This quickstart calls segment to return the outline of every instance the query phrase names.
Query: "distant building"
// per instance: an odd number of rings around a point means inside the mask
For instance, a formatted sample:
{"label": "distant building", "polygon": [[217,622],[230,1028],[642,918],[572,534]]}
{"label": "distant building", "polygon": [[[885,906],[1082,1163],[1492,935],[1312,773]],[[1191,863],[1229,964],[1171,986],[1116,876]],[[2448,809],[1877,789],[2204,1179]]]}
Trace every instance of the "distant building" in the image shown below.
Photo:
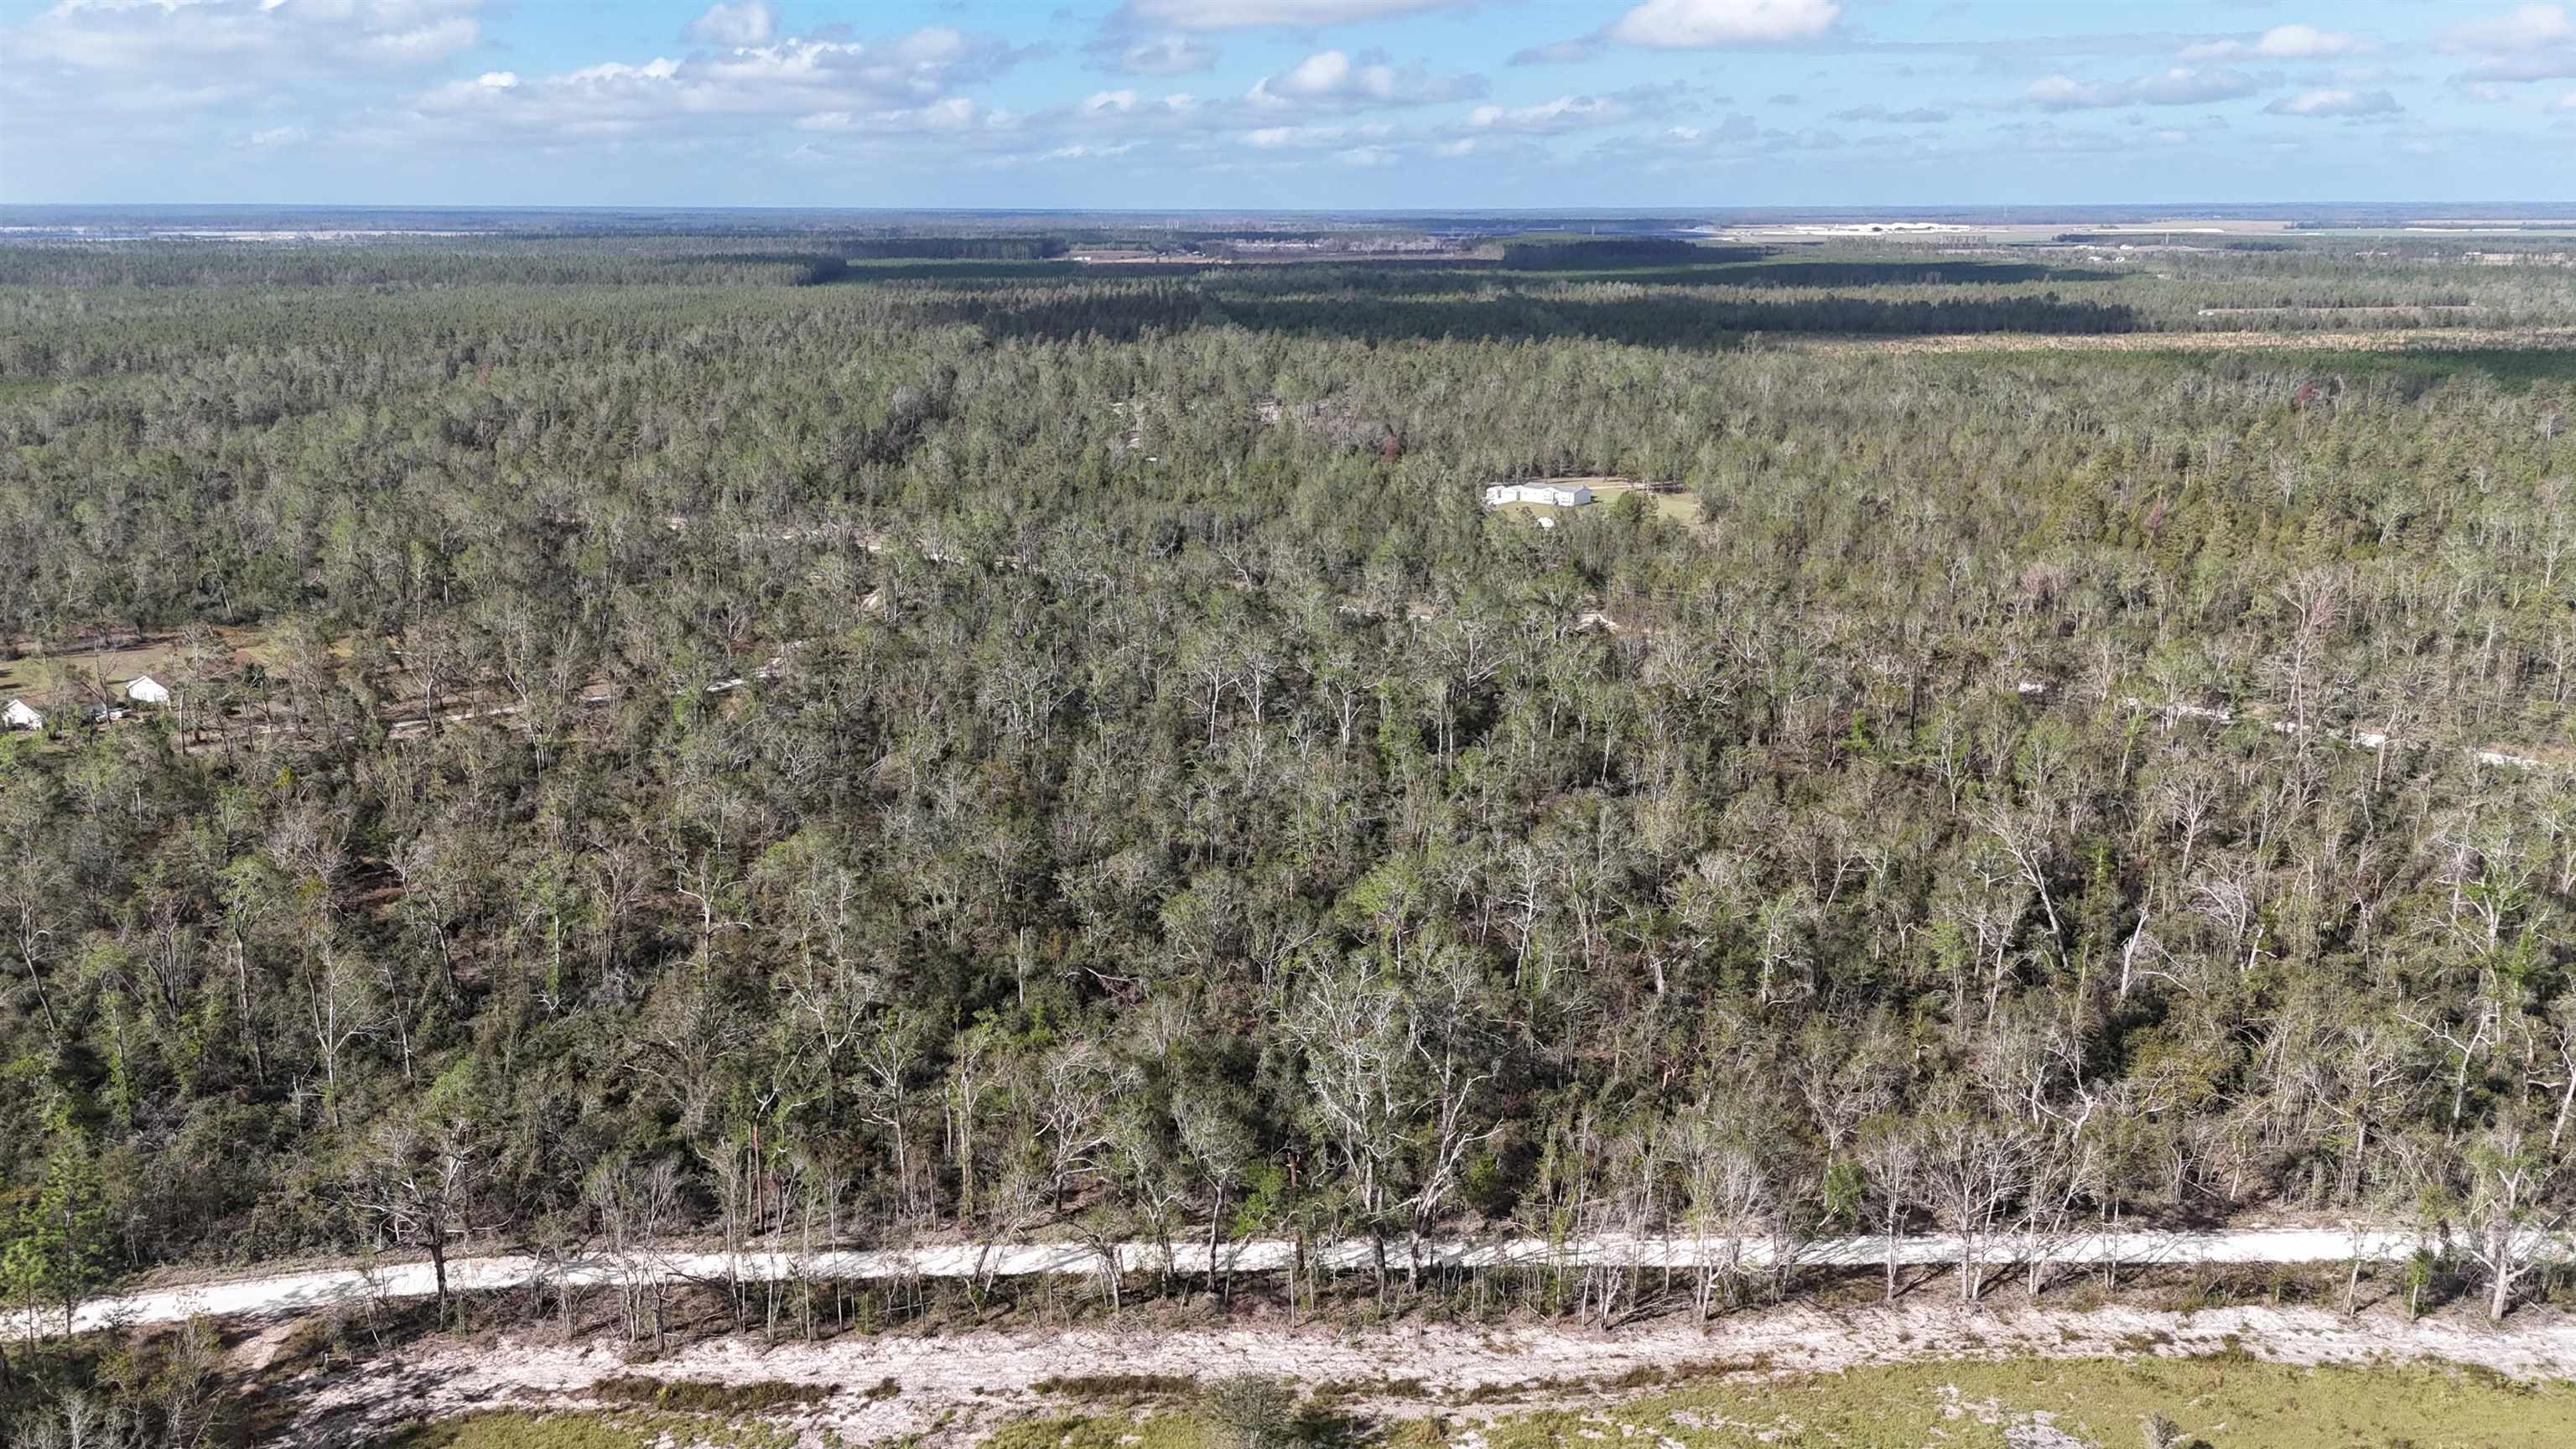
{"label": "distant building", "polygon": [[0,709],[0,725],[7,728],[32,730],[42,728],[44,721],[42,712],[22,699],[11,698]]}
{"label": "distant building", "polygon": [[172,694],[168,687],[147,675],[136,677],[125,686],[124,693],[128,699],[141,703],[158,705],[168,703]]}
{"label": "distant building", "polygon": [[1582,483],[1540,482],[1489,485],[1484,491],[1484,501],[1487,508],[1510,503],[1524,503],[1563,507],[1583,506],[1594,502],[1592,490]]}

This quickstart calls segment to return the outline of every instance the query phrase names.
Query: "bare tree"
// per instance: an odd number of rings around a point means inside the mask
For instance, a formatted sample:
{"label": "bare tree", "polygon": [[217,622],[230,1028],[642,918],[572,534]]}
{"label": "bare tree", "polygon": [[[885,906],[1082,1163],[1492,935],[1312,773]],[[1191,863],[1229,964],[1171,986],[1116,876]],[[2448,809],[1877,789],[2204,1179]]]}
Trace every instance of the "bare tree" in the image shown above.
{"label": "bare tree", "polygon": [[1207,1245],[1211,1289],[1224,1301],[1230,1290],[1232,1272],[1219,1272],[1220,1241],[1230,1195],[1241,1185],[1256,1157],[1257,1145],[1234,1105],[1202,1092],[1188,1092],[1176,1098],[1174,1113],[1180,1150],[1205,1184],[1209,1195]]}
{"label": "bare tree", "polygon": [[2026,1179],[2029,1132],[2022,1122],[1954,1108],[1929,1118],[1925,1126],[1922,1157],[1917,1175],[1923,1202],[1942,1226],[1958,1238],[1961,1300],[1974,1303],[1980,1295],[1983,1276],[1981,1254],[1983,1242]]}
{"label": "bare tree", "polygon": [[431,1255],[438,1315],[445,1322],[450,1302],[447,1262],[450,1241],[467,1230],[474,1183],[475,1157],[469,1129],[461,1117],[432,1109],[427,1121],[410,1114],[388,1118],[378,1126],[353,1173],[351,1188],[355,1204],[376,1223],[381,1240],[393,1246],[421,1246]]}
{"label": "bare tree", "polygon": [[2489,1273],[2489,1317],[2501,1319],[2510,1309],[2516,1280],[2534,1263],[2548,1234],[2562,1221],[2565,1213],[2548,1199],[2550,1186],[2561,1160],[2516,1123],[2489,1130],[2469,1146],[2464,1158],[2470,1181],[2462,1205],[2467,1251]]}
{"label": "bare tree", "polygon": [[1922,1144],[1906,1122],[1883,1119],[1861,1138],[1860,1153],[1868,1196],[1880,1224],[1883,1240],[1885,1301],[1893,1302],[1898,1291],[1899,1249],[1906,1218],[1920,1198],[1915,1179],[1921,1166]]}

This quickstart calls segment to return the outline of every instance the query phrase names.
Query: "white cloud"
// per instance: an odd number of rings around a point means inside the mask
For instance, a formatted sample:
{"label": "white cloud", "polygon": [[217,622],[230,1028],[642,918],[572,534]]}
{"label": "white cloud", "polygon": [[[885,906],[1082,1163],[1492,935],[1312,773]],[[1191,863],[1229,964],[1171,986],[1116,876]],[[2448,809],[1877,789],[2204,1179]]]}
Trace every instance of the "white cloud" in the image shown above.
{"label": "white cloud", "polygon": [[1601,52],[1602,42],[1598,36],[1583,36],[1525,48],[1514,53],[1507,62],[1514,66],[1578,63],[1592,58]]}
{"label": "white cloud", "polygon": [[686,28],[685,39],[704,44],[731,47],[757,46],[770,42],[775,32],[775,16],[767,0],[736,0],[736,4],[718,0]]}
{"label": "white cloud", "polygon": [[308,139],[309,134],[302,126],[284,125],[253,131],[243,138],[241,145],[251,149],[273,149],[293,145]]}
{"label": "white cloud", "polygon": [[1103,37],[1087,46],[1101,68],[1137,76],[1170,76],[1194,73],[1210,69],[1216,64],[1220,54],[1214,45],[1185,34],[1170,33],[1140,39],[1116,36]]}
{"label": "white cloud", "polygon": [[2264,108],[2267,113],[2282,115],[2323,118],[2349,118],[2396,115],[2405,109],[2387,89],[2359,92],[2347,89],[2316,89],[2301,92],[2275,101]]}
{"label": "white cloud", "polygon": [[416,97],[409,112],[415,123],[434,130],[496,132],[561,143],[697,134],[726,120],[793,119],[800,130],[834,132],[952,132],[1009,126],[1016,118],[958,95],[959,87],[988,79],[1015,63],[1020,53],[997,39],[932,26],[901,36],[867,40],[791,39],[634,63],[607,62],[542,77],[499,72],[438,86]]}
{"label": "white cloud", "polygon": [[1262,127],[1243,132],[1238,138],[1242,145],[1264,151],[1326,149],[1382,140],[1393,135],[1392,129],[1381,122],[1362,125],[1291,125]]}
{"label": "white cloud", "polygon": [[1625,43],[1664,49],[1700,49],[1812,39],[1829,32],[1841,15],[1840,0],[1645,0],[1612,22],[1603,33],[1606,38]]}
{"label": "white cloud", "polygon": [[[1791,152],[1840,150],[1850,143],[1841,135],[1830,130],[1812,129],[1794,131],[1760,126],[1752,116],[1735,112],[1714,125],[1672,125],[1644,139],[1644,145],[1675,160],[1725,165],[1740,164]],[[1635,143],[1606,140],[1593,154],[1606,156]]]}
{"label": "white cloud", "polygon": [[1626,109],[1593,97],[1568,95],[1537,104],[1514,108],[1490,105],[1477,107],[1468,117],[1468,124],[1481,130],[1504,130],[1528,133],[1556,133],[1588,126],[1621,121],[1627,118]]}
{"label": "white cloud", "polygon": [[1177,30],[1217,30],[1274,27],[1320,27],[1430,10],[1458,4],[1463,0],[1129,0],[1112,19],[1126,25]]}
{"label": "white cloud", "polygon": [[410,65],[437,61],[473,45],[479,37],[479,23],[474,19],[458,16],[411,28],[368,35],[358,42],[357,51],[375,64]]}
{"label": "white cloud", "polygon": [[1635,88],[1608,96],[1564,95],[1547,101],[1519,107],[1479,106],[1468,115],[1467,125],[1477,132],[1501,134],[1550,135],[1627,123],[1662,113],[1666,108],[1666,94],[1646,88]]}
{"label": "white cloud", "polygon": [[1256,82],[1245,100],[1257,108],[1405,106],[1471,98],[1483,94],[1484,80],[1472,75],[1434,77],[1419,66],[1397,67],[1380,52],[1365,52],[1356,57],[1338,49],[1314,53],[1289,70]]}
{"label": "white cloud", "polygon": [[1124,155],[1134,150],[1138,143],[1128,142],[1119,144],[1097,145],[1079,143],[1055,148],[1042,154],[1040,160],[1057,161],[1111,158]]}
{"label": "white cloud", "polygon": [[2175,67],[2161,73],[2113,82],[2084,82],[2060,73],[2035,81],[2023,92],[2023,103],[2043,110],[2060,111],[2140,105],[2204,104],[2252,96],[2262,88],[2264,81],[2239,71]]}
{"label": "white cloud", "polygon": [[2525,4],[2500,16],[2456,25],[2445,34],[2446,47],[2462,51],[2502,53],[2576,41],[2576,20],[2572,20],[2563,4]]}
{"label": "white cloud", "polygon": [[2360,54],[2374,48],[2370,41],[2348,33],[2328,31],[2301,22],[2273,27],[2251,40],[2233,39],[2190,46],[2180,53],[2184,60],[2202,60],[2247,57],[2278,60],[2300,60],[2330,58]]}
{"label": "white cloud", "polygon": [[377,0],[373,3],[276,4],[274,0],[62,0],[10,34],[8,47],[17,63],[40,62],[104,75],[168,75],[192,67],[219,67],[236,80],[250,74],[309,82],[314,67],[393,67],[421,65],[447,58],[479,41],[481,0]]}
{"label": "white cloud", "polygon": [[1944,110],[1926,107],[1903,110],[1892,110],[1875,102],[1833,113],[1831,119],[1847,122],[1864,122],[1886,124],[1936,124],[1950,119],[1950,113]]}
{"label": "white cloud", "polygon": [[437,67],[480,43],[482,0],[63,0],[0,33],[0,147],[75,157],[100,144],[124,148],[143,141],[174,155],[190,146],[223,148],[248,113],[257,132],[337,133],[381,96],[389,76]]}
{"label": "white cloud", "polygon": [[1012,112],[985,107],[965,97],[951,97],[918,107],[886,109],[867,113],[840,111],[819,112],[796,118],[794,128],[804,132],[902,135],[945,134],[1009,130],[1022,119]]}
{"label": "white cloud", "polygon": [[2456,83],[2528,82],[2576,75],[2576,22],[2565,6],[2557,4],[2526,4],[2500,15],[2455,26],[2443,35],[2441,45],[2446,52],[2474,57],[2468,68],[2452,77]]}
{"label": "white cloud", "polygon": [[1657,137],[1658,141],[1669,146],[1708,147],[1740,147],[1759,142],[1765,133],[1751,115],[1734,113],[1715,126],[1682,125],[1669,127]]}
{"label": "white cloud", "polygon": [[1997,125],[1990,133],[1998,144],[2008,143],[2024,151],[2053,156],[2075,156],[2105,154],[2131,154],[2150,148],[2167,150],[2206,142],[2227,128],[2223,120],[2211,118],[2174,124],[2124,124],[2110,129],[2064,125],[2053,119]]}

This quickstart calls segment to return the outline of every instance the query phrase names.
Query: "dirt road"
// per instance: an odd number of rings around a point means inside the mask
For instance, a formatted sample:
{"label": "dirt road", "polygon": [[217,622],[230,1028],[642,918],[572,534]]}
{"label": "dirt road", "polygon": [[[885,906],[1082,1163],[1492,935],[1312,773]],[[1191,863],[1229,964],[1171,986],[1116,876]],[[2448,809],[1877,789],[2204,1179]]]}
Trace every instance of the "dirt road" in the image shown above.
{"label": "dirt road", "polygon": [[[460,1258],[447,1264],[451,1292],[482,1293],[553,1284],[688,1283],[1092,1275],[1101,1272],[1113,1253],[1125,1271],[1204,1274],[1209,1255],[1203,1238],[1193,1244],[973,1244],[802,1255],[787,1252],[594,1254],[551,1263],[527,1256]],[[1894,1261],[1908,1265],[2053,1263],[2072,1265],[2304,1264],[2403,1261],[2424,1243],[2414,1229],[2359,1226],[2348,1228],[2246,1228],[2196,1232],[2111,1232],[2047,1236],[1995,1233],[1968,1245],[1949,1235],[1908,1236],[1894,1243]],[[109,1296],[83,1305],[77,1321],[85,1327],[166,1323],[202,1316],[222,1318],[296,1313],[366,1300],[429,1297],[436,1285],[428,1262],[406,1262],[253,1276]],[[1424,1242],[1419,1253],[1424,1267],[1623,1267],[1685,1271],[1717,1266],[1770,1268],[1778,1251],[1768,1239],[1601,1238],[1559,1243],[1540,1239]],[[1811,1240],[1787,1250],[1797,1264],[1863,1269],[1883,1266],[1891,1256],[1888,1240],[1872,1236]],[[1221,1246],[1219,1266],[1243,1274],[1281,1271],[1294,1263],[1298,1246],[1289,1240],[1250,1240]],[[1375,1264],[1375,1246],[1357,1239],[1308,1247],[1329,1270],[1362,1272]],[[1414,1259],[1400,1238],[1386,1246],[1390,1265],[1400,1271]],[[2535,1242],[2534,1249],[2564,1256],[2570,1245],[2564,1237]]]}

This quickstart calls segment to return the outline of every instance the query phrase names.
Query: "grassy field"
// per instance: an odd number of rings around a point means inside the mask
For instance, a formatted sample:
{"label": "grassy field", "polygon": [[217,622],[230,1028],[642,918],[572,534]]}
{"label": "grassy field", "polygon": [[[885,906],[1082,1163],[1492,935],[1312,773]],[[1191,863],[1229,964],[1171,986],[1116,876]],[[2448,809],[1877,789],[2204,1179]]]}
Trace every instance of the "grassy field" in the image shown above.
{"label": "grassy field", "polygon": [[1547,504],[1516,502],[1495,505],[1491,512],[1545,517],[1579,516],[1588,508],[1596,510],[1616,506],[1625,494],[1636,494],[1646,507],[1684,528],[1697,529],[1701,523],[1699,498],[1688,490],[1664,492],[1650,491],[1631,480],[1600,476],[1584,476],[1533,481],[1544,481],[1583,484],[1593,490],[1595,497],[1593,504],[1569,509]]}
{"label": "grassy field", "polygon": [[[71,676],[102,693],[112,693],[114,688],[137,675],[167,669],[173,654],[172,646],[162,641],[125,649],[89,651],[61,656]],[[0,662],[0,698],[40,690],[43,661],[31,655]]]}
{"label": "grassy field", "polygon": [[[2142,1423],[2159,1414],[2180,1433],[2172,1444],[2210,1449],[2532,1449],[2576,1443],[2576,1386],[2519,1384],[2486,1372],[2433,1367],[2307,1368],[2222,1355],[2202,1359],[1941,1361],[1787,1378],[1738,1373],[1643,1388],[1628,1396],[1531,1384],[1524,1392],[1530,1409],[1505,1402],[1460,1406],[1408,1400],[1418,1389],[1400,1382],[1309,1400],[1310,1414],[1284,1441],[1334,1449],[1593,1449],[1631,1441],[1663,1449],[1756,1449],[1790,1444],[1825,1449],[2128,1449],[2142,1442]],[[390,1441],[403,1449],[641,1449],[660,1443],[746,1449],[860,1442],[829,1429],[755,1418],[639,1412],[545,1414],[506,1409],[416,1428]],[[1183,1398],[1164,1397],[1133,1406],[1019,1420],[985,1434],[977,1449],[1227,1449]]]}
{"label": "grassy field", "polygon": [[800,1441],[796,1430],[785,1427],[731,1423],[717,1417],[634,1412],[587,1414],[506,1410],[485,1412],[404,1430],[380,1441],[385,1449],[654,1449],[654,1445],[709,1446],[713,1449],[793,1449]]}
{"label": "grassy field", "polygon": [[2179,1428],[2183,1445],[2203,1441],[2214,1449],[2401,1449],[2496,1449],[2576,1443],[2576,1391],[2516,1385],[2499,1377],[2428,1368],[2306,1369],[2245,1359],[1935,1363],[1875,1368],[1782,1382],[1695,1385],[1600,1410],[1557,1411],[1511,1417],[1484,1432],[1491,1449],[1583,1449],[1596,1432],[1611,1438],[1663,1436],[1693,1449],[1728,1449],[1786,1443],[1854,1449],[1909,1449],[1932,1442],[1981,1449],[2136,1445],[2146,1417],[2159,1413]]}
{"label": "grassy field", "polygon": [[[152,674],[168,682],[176,676],[184,650],[179,634],[167,631],[137,638],[117,648],[73,648],[50,659],[33,650],[29,641],[19,640],[14,658],[0,651],[0,700],[23,695],[47,697],[47,685],[58,678],[75,694],[121,700],[123,685],[139,675]],[[220,625],[213,631],[223,649],[237,660],[267,663],[274,658],[274,647],[261,629]]]}

